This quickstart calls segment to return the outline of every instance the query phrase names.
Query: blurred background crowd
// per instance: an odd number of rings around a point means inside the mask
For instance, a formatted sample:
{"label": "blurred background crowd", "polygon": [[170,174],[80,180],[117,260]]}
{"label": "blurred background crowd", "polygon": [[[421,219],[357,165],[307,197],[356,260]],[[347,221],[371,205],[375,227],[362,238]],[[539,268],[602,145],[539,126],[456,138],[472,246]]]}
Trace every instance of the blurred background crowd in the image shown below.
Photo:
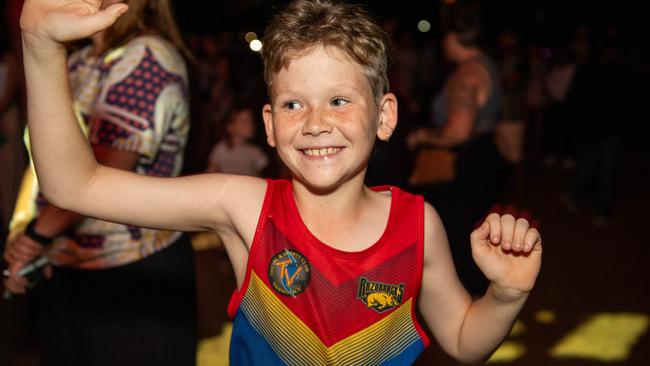
{"label": "blurred background crowd", "polygon": [[[530,350],[525,357],[516,345],[509,351],[523,365],[593,365],[608,359],[584,358],[580,361],[549,361],[548,350],[561,335],[600,311],[640,313],[642,326],[629,345],[635,352],[608,362],[641,365],[650,360],[647,330],[650,305],[648,233],[643,230],[650,222],[647,211],[650,128],[647,102],[650,77],[650,58],[644,14],[637,5],[614,3],[497,0],[480,2],[481,28],[477,43],[495,66],[501,96],[493,133],[495,145],[504,163],[498,201],[528,208],[541,219],[549,253],[542,271],[541,290],[531,298],[530,310],[524,313],[530,333],[556,334],[552,340],[538,334],[528,341]],[[238,1],[173,1],[181,32],[195,60],[190,63],[191,126],[182,173],[223,172],[270,177],[286,177],[288,173],[265,140],[260,111],[267,98],[259,53],[264,28],[273,13],[287,1],[242,0]],[[445,6],[454,5],[455,0],[429,1],[364,1],[392,37],[394,58],[389,72],[391,89],[399,99],[399,127],[389,143],[378,145],[370,163],[368,184],[394,184],[407,189],[422,189],[411,180],[420,153],[408,141],[418,129],[439,127],[434,103],[456,65],[446,57],[440,19]],[[0,238],[4,239],[27,156],[19,140],[25,121],[19,33],[16,28],[21,1],[3,0],[0,39],[0,154],[2,197]],[[215,253],[197,255],[199,291],[199,331],[202,338],[218,335],[225,320],[224,308],[230,288],[211,291],[231,275],[216,238],[196,236],[195,246]],[[433,350],[423,358],[451,365],[451,361]],[[582,256],[589,249],[598,249],[602,252]],[[556,319],[556,328],[542,328]],[[626,329],[633,328],[632,323],[622,323]],[[613,333],[605,334],[607,339],[618,337]]]}
{"label": "blurred background crowd", "polygon": [[[497,1],[480,4],[481,32],[478,44],[496,64],[503,92],[499,122],[521,122],[520,128],[504,128],[507,137],[499,148],[507,162],[518,163],[525,160],[546,167],[557,166],[574,171],[578,157],[589,155],[594,146],[585,146],[584,141],[596,138],[610,142],[605,154],[614,154],[620,137],[636,136],[647,131],[642,89],[648,78],[648,51],[644,44],[641,16],[631,8],[609,5],[532,1]],[[214,171],[217,154],[211,154],[219,141],[232,141],[232,133],[241,134],[247,142],[258,146],[267,157],[255,153],[254,159],[262,159],[250,173],[257,175],[280,176],[287,174],[264,141],[259,112],[267,97],[258,53],[266,21],[287,1],[246,0],[234,2],[175,3],[176,15],[186,42],[195,57],[195,63],[190,63],[192,128],[185,159],[184,173]],[[370,178],[405,186],[414,163],[413,154],[406,149],[406,136],[414,129],[436,125],[433,102],[454,66],[444,55],[439,13],[444,6],[455,4],[454,0],[439,1],[395,3],[388,1],[366,2],[370,11],[377,16],[394,42],[390,85],[400,102],[399,136],[391,139],[390,154],[398,162],[387,172],[370,172]],[[20,58],[18,36],[15,32],[20,1],[4,1],[3,67],[11,67],[9,60]],[[18,78],[3,83],[9,90],[3,100],[3,111],[21,98],[11,98],[12,92],[19,95],[21,82]],[[517,201],[525,199],[523,181],[517,180]],[[610,208],[603,208],[601,214],[609,214]],[[19,69],[8,76],[19,76]]]}

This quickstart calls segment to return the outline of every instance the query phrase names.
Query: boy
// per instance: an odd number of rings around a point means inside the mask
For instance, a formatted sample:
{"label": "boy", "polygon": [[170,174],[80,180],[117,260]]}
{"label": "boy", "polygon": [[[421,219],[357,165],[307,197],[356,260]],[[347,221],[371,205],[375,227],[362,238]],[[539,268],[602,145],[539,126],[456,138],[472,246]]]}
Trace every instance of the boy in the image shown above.
{"label": "boy", "polygon": [[420,198],[390,187],[365,188],[363,180],[375,136],[387,141],[397,124],[397,102],[386,81],[387,36],[359,7],[325,1],[296,0],[269,25],[264,44],[265,75],[271,102],[262,108],[267,138],[292,173],[291,181],[266,181],[255,178],[214,174],[170,179],[143,177],[97,165],[73,117],[65,71],[65,51],[62,42],[87,36],[111,24],[127,7],[115,3],[102,10],[100,1],[27,0],[21,18],[23,33],[33,154],[43,192],[56,205],[102,219],[141,226],[189,231],[214,230],[222,237],[233,266],[238,286],[229,310],[235,317],[230,356],[231,364],[369,364],[400,365],[413,363],[429,340],[415,318],[415,304],[441,346],[456,359],[468,362],[484,359],[503,341],[534,284],[541,262],[541,240],[537,230],[529,228],[527,220],[493,214],[471,234],[474,258],[492,284],[483,298],[473,301],[457,280],[443,226],[434,209]]}

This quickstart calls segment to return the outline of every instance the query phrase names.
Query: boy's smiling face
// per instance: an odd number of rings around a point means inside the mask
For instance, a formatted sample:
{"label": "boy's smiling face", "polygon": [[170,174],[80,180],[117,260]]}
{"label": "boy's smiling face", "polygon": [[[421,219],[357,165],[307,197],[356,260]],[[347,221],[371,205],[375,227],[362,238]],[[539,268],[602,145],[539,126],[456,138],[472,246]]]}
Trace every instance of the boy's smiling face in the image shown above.
{"label": "boy's smiling face", "polygon": [[276,148],[281,158],[291,171],[295,179],[310,188],[320,191],[329,192],[349,181],[363,181],[368,161],[376,136],[385,140],[390,136],[397,122],[397,101],[392,93],[385,94],[378,103],[373,96],[372,90],[361,66],[355,62],[343,51],[335,47],[316,46],[302,52],[292,59],[288,66],[274,75],[271,86],[272,100],[271,105],[264,105],[263,113],[268,143]]}

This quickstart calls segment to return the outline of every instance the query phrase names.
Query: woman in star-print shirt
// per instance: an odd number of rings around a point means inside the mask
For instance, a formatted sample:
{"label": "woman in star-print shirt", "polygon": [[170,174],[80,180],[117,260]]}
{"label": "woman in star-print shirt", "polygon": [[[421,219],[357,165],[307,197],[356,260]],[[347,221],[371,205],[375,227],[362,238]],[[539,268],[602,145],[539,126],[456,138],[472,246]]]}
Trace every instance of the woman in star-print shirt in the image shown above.
{"label": "woman in star-print shirt", "polygon": [[[21,267],[40,255],[48,255],[53,265],[53,276],[38,287],[39,319],[42,356],[45,364],[74,366],[134,364],[143,365],[194,365],[196,347],[194,270],[193,253],[187,237],[180,233],[128,226],[87,217],[52,206],[38,197],[39,212],[26,234],[19,235],[7,245],[5,256],[13,268]],[[72,54],[69,59],[69,77],[79,123],[88,127],[88,136],[98,161],[106,165],[144,175],[171,177],[180,173],[189,125],[188,80],[185,60],[190,56],[180,38],[168,0],[126,0],[131,10],[109,29],[93,36],[92,44]],[[6,284],[13,293],[25,292],[25,279],[10,277]],[[118,1],[104,1],[104,6]]]}

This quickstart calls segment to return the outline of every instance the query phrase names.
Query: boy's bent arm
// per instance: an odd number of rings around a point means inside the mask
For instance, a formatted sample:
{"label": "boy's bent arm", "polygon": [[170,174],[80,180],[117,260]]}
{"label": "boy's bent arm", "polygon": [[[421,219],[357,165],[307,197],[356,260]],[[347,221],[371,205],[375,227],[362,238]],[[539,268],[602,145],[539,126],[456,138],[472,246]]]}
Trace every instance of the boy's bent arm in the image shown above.
{"label": "boy's bent arm", "polygon": [[454,358],[464,362],[475,362],[484,360],[493,352],[508,334],[516,317],[524,304],[527,295],[508,297],[501,296],[491,285],[483,298],[473,301],[457,277],[443,225],[438,215],[430,205],[425,204],[425,236],[424,265],[419,308],[428,326],[443,349]]}
{"label": "boy's bent arm", "polygon": [[239,222],[241,215],[249,211],[252,216],[261,204],[266,182],[258,179],[219,175],[209,175],[179,178],[156,178],[143,176],[99,165],[77,124],[73,110],[67,71],[67,57],[63,42],[88,36],[110,25],[124,9],[124,4],[113,5],[102,11],[98,11],[101,1],[70,1],[64,5],[52,0],[26,0],[21,19],[23,34],[23,46],[28,98],[28,113],[33,155],[40,186],[48,201],[57,206],[99,219],[147,227],[181,230],[219,229],[223,227],[235,227],[238,232],[255,230],[247,223]]}

